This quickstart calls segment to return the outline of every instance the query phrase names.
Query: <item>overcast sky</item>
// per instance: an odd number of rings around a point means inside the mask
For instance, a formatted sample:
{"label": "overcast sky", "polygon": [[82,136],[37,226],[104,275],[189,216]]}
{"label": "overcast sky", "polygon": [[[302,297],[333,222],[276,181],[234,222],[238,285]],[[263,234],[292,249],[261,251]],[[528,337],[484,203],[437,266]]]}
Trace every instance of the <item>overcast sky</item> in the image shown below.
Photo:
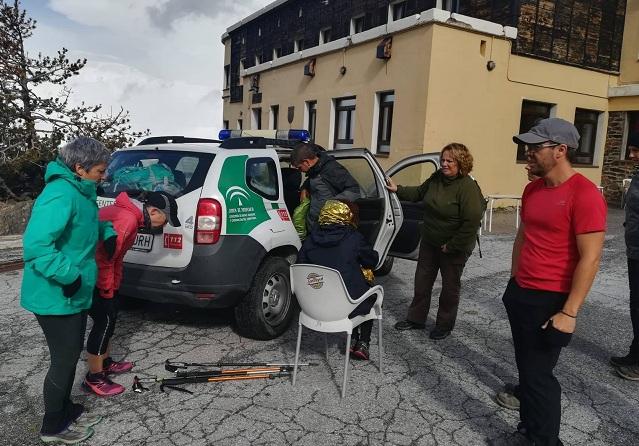
{"label": "overcast sky", "polygon": [[106,110],[119,110],[120,105],[130,111],[133,129],[140,130],[149,128],[154,135],[184,135],[215,138],[222,122],[222,103],[221,96],[224,48],[220,39],[226,28],[271,2],[265,0],[22,0],[23,9],[38,22],[34,36],[26,43],[30,52],[54,55],[59,48],[65,47],[69,50],[71,58],[88,58],[87,66],[70,82],[76,100],[91,104],[103,104]]}

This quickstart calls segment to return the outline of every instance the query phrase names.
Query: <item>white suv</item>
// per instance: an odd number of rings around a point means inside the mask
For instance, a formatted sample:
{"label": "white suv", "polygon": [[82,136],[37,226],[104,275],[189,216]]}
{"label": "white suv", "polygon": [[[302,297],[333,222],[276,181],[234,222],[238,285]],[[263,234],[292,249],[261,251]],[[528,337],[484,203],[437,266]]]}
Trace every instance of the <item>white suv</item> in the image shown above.
{"label": "white suv", "polygon": [[[172,194],[178,202],[181,227],[166,226],[161,234],[141,233],[126,258],[120,293],[150,301],[179,303],[201,308],[219,308],[234,307],[239,334],[258,339],[271,339],[286,331],[295,311],[289,277],[289,264],[293,262],[301,244],[291,220],[292,211],[298,204],[302,173],[289,167],[290,148],[295,141],[281,139],[282,132],[277,132],[278,139],[253,136],[216,141],[175,136],[146,138],[133,147],[118,150],[113,155],[97,201],[100,206],[110,204],[121,191],[162,190]],[[421,205],[413,203],[402,203],[384,187],[385,175],[395,175],[399,185],[419,184],[438,168],[438,154],[419,155],[403,160],[385,174],[371,153],[364,148],[329,152],[359,181],[362,197],[356,201],[360,208],[360,229],[381,256],[378,268],[388,271],[393,262],[385,261],[394,240],[390,255],[416,259],[420,237],[418,227],[423,217]],[[288,135],[299,137],[299,132],[289,130]],[[230,132],[222,131],[220,136],[230,136]]]}

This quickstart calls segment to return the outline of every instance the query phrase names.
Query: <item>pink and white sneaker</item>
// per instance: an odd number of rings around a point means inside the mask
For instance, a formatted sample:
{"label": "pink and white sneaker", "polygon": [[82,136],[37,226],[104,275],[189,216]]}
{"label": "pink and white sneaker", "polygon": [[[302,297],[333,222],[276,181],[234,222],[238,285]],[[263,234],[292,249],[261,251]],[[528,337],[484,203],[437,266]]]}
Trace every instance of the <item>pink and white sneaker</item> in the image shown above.
{"label": "pink and white sneaker", "polygon": [[133,368],[134,364],[133,362],[125,361],[114,361],[109,358],[104,361],[103,372],[108,375],[111,374],[119,374],[129,372]]}
{"label": "pink and white sneaker", "polygon": [[90,377],[86,376],[82,384],[82,388],[86,391],[94,394],[98,396],[105,397],[117,395],[125,391],[125,387],[110,380],[105,374],[100,374],[102,375]]}

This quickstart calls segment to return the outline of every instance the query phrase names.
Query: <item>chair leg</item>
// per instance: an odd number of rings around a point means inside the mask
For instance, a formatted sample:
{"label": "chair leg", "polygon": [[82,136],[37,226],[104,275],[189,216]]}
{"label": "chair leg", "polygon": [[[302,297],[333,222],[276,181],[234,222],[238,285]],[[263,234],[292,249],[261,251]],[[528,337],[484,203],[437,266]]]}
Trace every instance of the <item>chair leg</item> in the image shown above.
{"label": "chair leg", "polygon": [[293,383],[292,381],[293,386],[295,385],[299,358],[300,347],[301,343],[302,331],[302,324],[300,323],[298,328],[298,332],[296,349],[294,365],[293,376]]}
{"label": "chair leg", "polygon": [[328,333],[325,333],[324,339],[325,347],[325,357],[327,362],[329,361],[329,357],[328,340]]}
{"label": "chair leg", "polygon": [[379,372],[383,374],[383,342],[382,331],[383,333],[382,326],[382,319],[381,316],[378,320],[378,336],[379,358]]}
{"label": "chair leg", "polygon": [[348,375],[348,371],[350,352],[351,333],[347,333],[347,337],[345,353],[345,359],[344,374],[342,390],[341,394],[341,398],[343,399],[345,395]]}

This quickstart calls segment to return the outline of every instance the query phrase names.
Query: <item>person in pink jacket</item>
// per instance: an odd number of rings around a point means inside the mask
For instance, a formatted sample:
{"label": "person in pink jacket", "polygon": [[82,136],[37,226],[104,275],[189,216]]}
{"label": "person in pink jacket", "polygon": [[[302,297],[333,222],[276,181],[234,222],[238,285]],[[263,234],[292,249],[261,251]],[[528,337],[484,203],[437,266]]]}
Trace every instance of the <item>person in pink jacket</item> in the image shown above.
{"label": "person in pink jacket", "polygon": [[119,394],[125,391],[123,386],[112,381],[107,375],[129,372],[134,364],[128,361],[114,361],[110,356],[110,340],[114,332],[118,308],[118,291],[121,282],[123,266],[123,259],[127,251],[133,246],[140,228],[161,228],[168,222],[175,227],[181,226],[177,216],[177,203],[173,197],[163,192],[145,192],[133,200],[125,191],[117,196],[114,204],[99,210],[99,221],[110,221],[117,235],[110,238],[99,244],[96,251],[96,260],[98,267],[98,276],[89,314],[93,321],[93,326],[87,340],[87,349],[89,370],[85,377],[83,384],[84,389],[99,396],[110,396]]}

